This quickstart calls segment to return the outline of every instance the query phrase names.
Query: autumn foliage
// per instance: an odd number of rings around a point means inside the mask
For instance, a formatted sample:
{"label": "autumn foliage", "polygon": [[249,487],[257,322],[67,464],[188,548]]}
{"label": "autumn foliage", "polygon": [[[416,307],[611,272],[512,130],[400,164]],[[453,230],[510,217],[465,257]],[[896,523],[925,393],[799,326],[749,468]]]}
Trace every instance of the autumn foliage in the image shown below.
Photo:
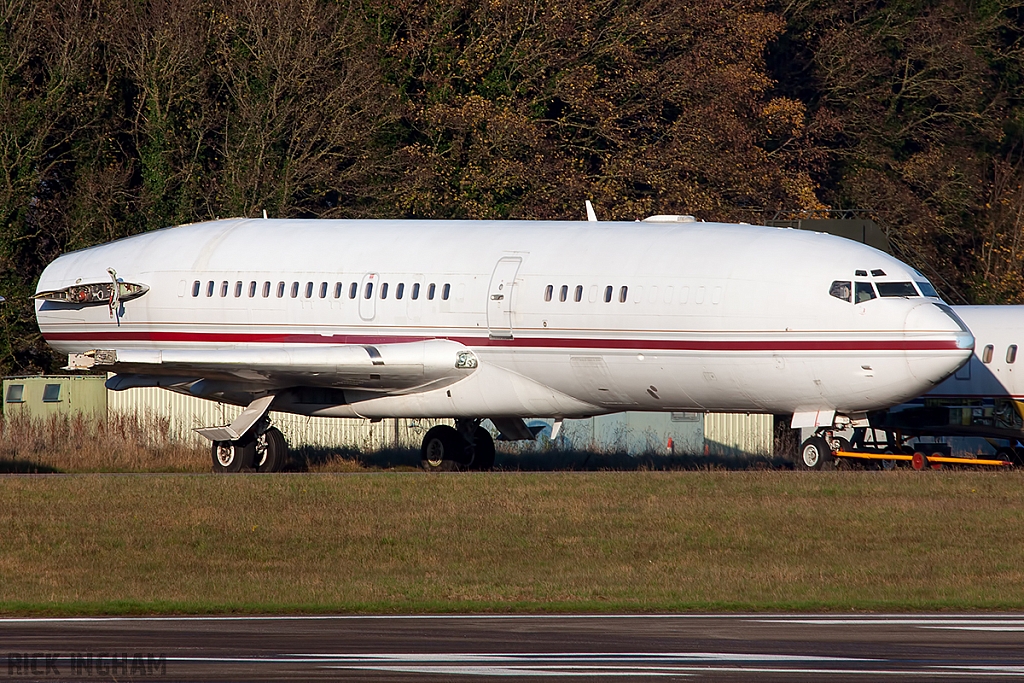
{"label": "autumn foliage", "polygon": [[779,210],[821,217],[827,209],[861,209],[892,231],[892,238],[972,302],[1024,302],[1024,131],[1022,41],[1024,3],[947,0],[888,4],[855,0],[792,3],[656,0],[337,0],[149,0],[0,0],[0,293],[8,297],[0,353],[5,372],[52,368],[55,361],[38,338],[27,299],[44,264],[61,252],[168,225],[230,215],[270,216],[579,219],[589,198],[602,218],[631,220],[655,213],[689,213],[705,219],[758,221]]}

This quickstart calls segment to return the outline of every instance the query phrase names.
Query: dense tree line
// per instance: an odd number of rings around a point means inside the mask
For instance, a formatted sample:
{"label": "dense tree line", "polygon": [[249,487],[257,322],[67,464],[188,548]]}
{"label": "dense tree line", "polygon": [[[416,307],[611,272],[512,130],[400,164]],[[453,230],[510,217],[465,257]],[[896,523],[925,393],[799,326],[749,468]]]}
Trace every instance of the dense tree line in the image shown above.
{"label": "dense tree line", "polygon": [[662,0],[277,0],[0,0],[0,292],[7,296],[0,360],[6,373],[54,368],[55,360],[38,338],[28,297],[44,264],[63,251],[169,225],[216,217],[268,214],[276,217],[581,218],[583,199],[593,200],[603,218],[633,219],[654,213],[690,213],[704,219],[757,221],[773,210],[802,211],[812,218],[829,209],[862,209],[889,228],[899,246],[969,299],[981,303],[1024,302],[1024,42],[1024,0],[906,2]]}

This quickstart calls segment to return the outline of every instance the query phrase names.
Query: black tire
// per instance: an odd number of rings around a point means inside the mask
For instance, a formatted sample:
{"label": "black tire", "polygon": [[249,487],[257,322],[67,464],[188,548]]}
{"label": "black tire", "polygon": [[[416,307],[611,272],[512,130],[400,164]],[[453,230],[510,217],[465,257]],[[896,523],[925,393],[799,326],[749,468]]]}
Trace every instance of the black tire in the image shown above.
{"label": "black tire", "polygon": [[469,459],[466,457],[467,443],[452,426],[445,425],[439,425],[430,429],[424,437],[421,448],[421,465],[425,470],[434,472],[447,471],[455,471],[467,464]]}
{"label": "black tire", "polygon": [[805,470],[818,470],[831,468],[833,465],[834,458],[830,447],[823,437],[810,437],[802,443],[798,455],[795,468]]}
{"label": "black tire", "polygon": [[490,433],[484,427],[478,427],[474,434],[474,456],[470,469],[484,471],[489,471],[493,468],[495,460],[495,448],[493,439]]}
{"label": "black tire", "polygon": [[276,427],[271,427],[256,439],[255,443],[254,464],[257,472],[266,473],[273,473],[282,471],[287,464],[289,455],[286,441],[282,433]]}
{"label": "black tire", "polygon": [[213,469],[214,473],[236,473],[246,471],[250,471],[253,467],[256,449],[255,442],[251,437],[242,441],[224,442],[213,442],[211,450]]}
{"label": "black tire", "polygon": [[994,459],[1007,461],[1016,465],[1020,464],[1019,456],[1016,450],[1011,447],[1001,447],[996,450]]}
{"label": "black tire", "polygon": [[[897,468],[899,461],[895,460],[896,459],[891,460],[885,459],[887,460],[879,460],[878,465],[879,469],[887,471],[893,470]],[[895,450],[888,448],[883,452],[886,454],[895,454]]]}

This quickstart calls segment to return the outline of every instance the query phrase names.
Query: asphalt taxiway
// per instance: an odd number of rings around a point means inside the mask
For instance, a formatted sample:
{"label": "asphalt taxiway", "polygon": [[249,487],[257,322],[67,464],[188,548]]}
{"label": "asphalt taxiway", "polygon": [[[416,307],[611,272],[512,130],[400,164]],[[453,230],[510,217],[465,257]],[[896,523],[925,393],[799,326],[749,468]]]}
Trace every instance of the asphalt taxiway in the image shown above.
{"label": "asphalt taxiway", "polygon": [[879,680],[948,681],[990,679],[1024,679],[1024,614],[985,614],[955,615],[775,615],[771,614],[605,615],[298,616],[0,618],[0,677],[16,680],[270,680],[477,681],[533,678],[726,681]]}

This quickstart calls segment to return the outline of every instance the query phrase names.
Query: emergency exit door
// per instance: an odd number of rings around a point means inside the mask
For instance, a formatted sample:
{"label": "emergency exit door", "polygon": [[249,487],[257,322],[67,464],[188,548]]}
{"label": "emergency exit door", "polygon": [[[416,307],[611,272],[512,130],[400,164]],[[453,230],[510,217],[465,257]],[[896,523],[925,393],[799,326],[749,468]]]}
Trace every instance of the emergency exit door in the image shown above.
{"label": "emergency exit door", "polygon": [[512,319],[515,288],[515,278],[522,261],[521,257],[505,257],[498,261],[492,275],[488,290],[487,313],[487,321],[490,339],[513,339]]}

